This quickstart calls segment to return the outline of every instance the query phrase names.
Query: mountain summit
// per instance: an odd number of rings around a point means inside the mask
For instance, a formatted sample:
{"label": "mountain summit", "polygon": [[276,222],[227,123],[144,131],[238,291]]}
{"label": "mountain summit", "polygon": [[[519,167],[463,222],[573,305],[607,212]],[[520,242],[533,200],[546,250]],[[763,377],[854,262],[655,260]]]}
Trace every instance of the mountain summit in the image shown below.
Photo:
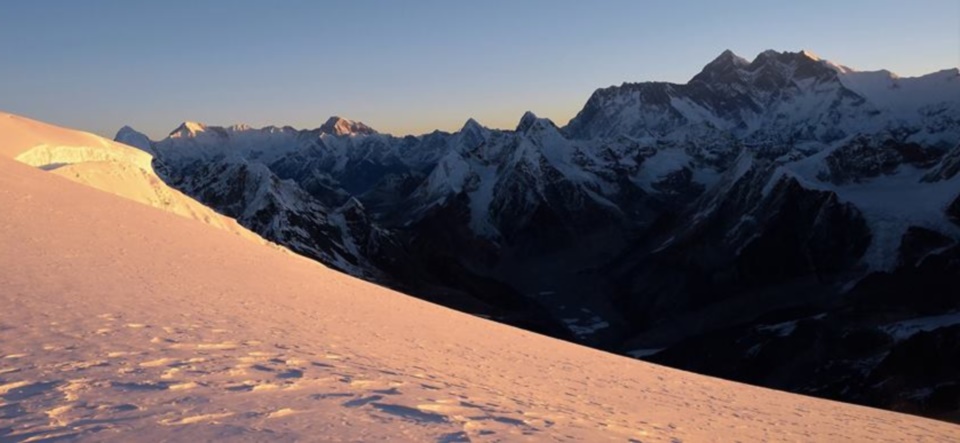
{"label": "mountain summit", "polygon": [[194,137],[203,132],[207,129],[206,125],[197,122],[187,121],[183,121],[177,128],[170,132],[169,137],[180,138]]}
{"label": "mountain summit", "polygon": [[738,56],[728,49],[724,51],[712,61],[705,66],[701,72],[694,77],[691,81],[700,81],[709,83],[718,82],[730,82],[734,81],[737,75],[737,71],[744,68],[749,65],[748,61]]}
{"label": "mountain summit", "polygon": [[368,135],[377,133],[378,132],[363,123],[350,120],[336,116],[332,116],[319,128],[321,133],[329,134],[338,136],[357,135]]}

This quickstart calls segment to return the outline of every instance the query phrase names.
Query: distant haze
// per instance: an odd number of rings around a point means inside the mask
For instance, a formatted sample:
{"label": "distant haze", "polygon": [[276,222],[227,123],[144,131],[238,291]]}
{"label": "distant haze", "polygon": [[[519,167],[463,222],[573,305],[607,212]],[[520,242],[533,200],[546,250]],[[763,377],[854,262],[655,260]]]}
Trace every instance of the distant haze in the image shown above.
{"label": "distant haze", "polygon": [[565,125],[595,89],[628,81],[685,82],[726,48],[750,60],[762,50],[811,50],[824,58],[861,70],[887,69],[911,77],[960,64],[960,2],[950,0],[913,2],[875,1],[812,1],[790,4],[766,1],[718,2],[614,1],[606,2],[540,1],[474,3],[435,1],[379,2],[262,1],[144,2],[93,0],[83,1],[6,2],[0,8],[0,109],[109,136],[126,124],[159,139],[186,119],[210,124],[291,125],[302,129],[320,126],[331,114],[361,121],[381,132],[413,135],[438,129],[454,131],[470,116],[489,127],[513,128],[526,109]]}

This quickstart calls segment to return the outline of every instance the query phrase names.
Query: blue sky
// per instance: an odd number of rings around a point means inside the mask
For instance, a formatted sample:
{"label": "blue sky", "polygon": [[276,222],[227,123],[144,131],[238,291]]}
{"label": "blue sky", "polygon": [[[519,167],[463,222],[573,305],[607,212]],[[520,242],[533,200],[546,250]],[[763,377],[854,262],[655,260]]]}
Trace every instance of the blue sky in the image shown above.
{"label": "blue sky", "polygon": [[331,114],[363,121],[379,130],[399,134],[458,129],[469,116],[490,127],[513,127],[526,109],[565,125],[595,89],[628,81],[662,80],[683,83],[726,48],[750,60],[763,49],[792,50],[809,49],[825,58],[862,70],[886,68],[908,77],[960,65],[960,0],[899,1],[867,0],[785,2],[781,1],[575,1],[257,1],[65,1],[41,0],[0,2],[0,110],[111,136],[126,123],[158,139],[186,119],[211,124],[290,125],[303,128],[320,126]]}

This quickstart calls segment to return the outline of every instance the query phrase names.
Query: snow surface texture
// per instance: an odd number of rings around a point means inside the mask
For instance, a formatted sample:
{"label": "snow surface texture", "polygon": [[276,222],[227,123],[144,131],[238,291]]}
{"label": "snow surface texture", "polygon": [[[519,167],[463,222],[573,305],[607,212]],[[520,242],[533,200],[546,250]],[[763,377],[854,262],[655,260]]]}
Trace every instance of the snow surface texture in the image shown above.
{"label": "snow surface texture", "polygon": [[678,371],[558,341],[435,306],[338,273],[303,258],[250,242],[216,229],[76,184],[0,157],[0,206],[14,210],[0,211],[0,299],[7,315],[0,316],[0,441],[24,441],[69,438],[92,441],[310,440],[349,441],[390,439],[416,441],[681,441],[783,440],[788,441],[957,441],[960,427],[943,422],[772,391]]}

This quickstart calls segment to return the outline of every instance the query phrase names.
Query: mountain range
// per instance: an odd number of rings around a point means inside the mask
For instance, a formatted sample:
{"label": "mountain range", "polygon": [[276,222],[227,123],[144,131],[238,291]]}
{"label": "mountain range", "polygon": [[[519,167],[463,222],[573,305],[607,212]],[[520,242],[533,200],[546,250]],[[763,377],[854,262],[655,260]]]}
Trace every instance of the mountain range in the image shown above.
{"label": "mountain range", "polygon": [[861,72],[809,53],[765,51],[749,61],[726,50],[685,84],[656,82],[628,83],[597,90],[565,127],[526,112],[513,130],[489,129],[470,118],[460,130],[402,137],[379,133],[363,123],[333,116],[317,129],[225,127],[186,122],[157,142],[126,126],[114,139],[152,154],[152,167],[164,182],[266,239],[343,272],[439,304],[551,336],[692,371],[815,396],[955,420],[960,407],[960,218],[960,74],[956,68],[905,79],[887,71]]}
{"label": "mountain range", "polygon": [[147,154],[97,136],[0,113],[0,207],[0,298],[0,441],[360,441],[676,441],[793,439],[901,441],[909,439],[951,441],[959,432],[955,424],[759,388],[667,368],[560,341],[426,303],[330,269],[260,239],[157,180]]}

